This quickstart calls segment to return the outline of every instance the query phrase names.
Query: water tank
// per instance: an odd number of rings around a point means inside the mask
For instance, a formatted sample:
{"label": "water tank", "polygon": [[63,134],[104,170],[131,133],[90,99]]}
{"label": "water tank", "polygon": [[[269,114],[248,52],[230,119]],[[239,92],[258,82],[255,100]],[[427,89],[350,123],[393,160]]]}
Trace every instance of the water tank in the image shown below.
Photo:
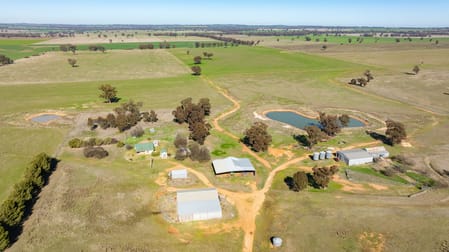
{"label": "water tank", "polygon": [[319,152],[314,152],[313,155],[313,160],[315,161],[319,160]]}
{"label": "water tank", "polygon": [[319,158],[320,160],[324,160],[326,155],[326,152],[322,151],[319,153]]}
{"label": "water tank", "polygon": [[272,237],[272,239],[271,240],[274,247],[281,247],[282,245],[282,239],[279,237]]}
{"label": "water tank", "polygon": [[327,151],[326,152],[326,159],[331,159],[333,155],[332,153],[333,152],[329,150]]}

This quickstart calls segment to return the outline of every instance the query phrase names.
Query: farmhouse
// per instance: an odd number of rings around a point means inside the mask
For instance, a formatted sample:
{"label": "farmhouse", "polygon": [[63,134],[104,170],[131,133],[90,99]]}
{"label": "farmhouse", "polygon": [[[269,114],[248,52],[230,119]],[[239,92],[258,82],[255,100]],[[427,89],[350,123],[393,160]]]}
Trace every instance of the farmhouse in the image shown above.
{"label": "farmhouse", "polygon": [[369,163],[373,162],[373,156],[366,151],[362,149],[355,149],[351,150],[337,151],[337,158],[340,160],[344,161],[347,165],[351,166],[352,165],[357,165],[362,164]]}
{"label": "farmhouse", "polygon": [[176,169],[178,170],[173,170],[169,172],[169,177],[172,179],[186,179],[187,177],[187,170],[185,169]]}
{"label": "farmhouse", "polygon": [[212,162],[213,170],[214,168],[215,175],[227,174],[232,173],[252,173],[252,175],[255,175],[255,169],[252,164],[248,158],[241,158],[230,157],[222,159],[217,159]]}
{"label": "farmhouse", "polygon": [[154,151],[154,144],[152,143],[139,143],[135,145],[135,149],[137,153],[141,153],[150,154]]}
{"label": "farmhouse", "polygon": [[182,222],[204,220],[222,218],[222,211],[217,191],[215,188],[204,188],[206,189],[185,190],[177,191],[177,209],[178,221]]}
{"label": "farmhouse", "polygon": [[389,156],[389,152],[383,146],[380,146],[376,147],[364,148],[364,150],[368,152],[374,158],[385,158]]}

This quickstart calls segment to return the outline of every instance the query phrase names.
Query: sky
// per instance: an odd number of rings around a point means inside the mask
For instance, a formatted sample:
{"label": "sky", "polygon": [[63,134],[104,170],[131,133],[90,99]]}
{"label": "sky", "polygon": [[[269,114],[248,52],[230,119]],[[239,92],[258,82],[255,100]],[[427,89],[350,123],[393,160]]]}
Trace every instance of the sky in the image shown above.
{"label": "sky", "polygon": [[273,0],[269,1],[243,0],[200,1],[190,0],[161,0],[157,1],[147,0],[79,0],[75,1],[53,0],[0,0],[2,12],[0,16],[0,23],[81,24],[237,24],[260,25],[312,25],[335,26],[377,26],[400,27],[449,27],[449,0],[379,0],[375,1],[353,0]]}

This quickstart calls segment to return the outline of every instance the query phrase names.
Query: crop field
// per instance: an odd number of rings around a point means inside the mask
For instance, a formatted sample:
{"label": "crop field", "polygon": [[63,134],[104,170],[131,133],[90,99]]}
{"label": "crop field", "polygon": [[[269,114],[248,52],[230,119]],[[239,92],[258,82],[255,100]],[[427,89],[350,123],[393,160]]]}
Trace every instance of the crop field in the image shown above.
{"label": "crop field", "polygon": [[12,39],[0,39],[0,53],[9,57],[14,60],[35,55],[39,55],[41,53],[52,50],[56,50],[56,46],[35,46],[34,44],[39,42],[46,41],[39,39],[28,39],[24,40]]}
{"label": "crop field", "polygon": [[[445,241],[449,223],[447,189],[436,189],[410,199],[405,196],[419,191],[414,183],[427,183],[431,178],[438,182],[445,181],[433,168],[448,161],[444,155],[449,127],[446,72],[449,53],[443,38],[439,47],[428,49],[429,41],[395,42],[390,38],[382,38],[376,43],[366,38],[362,44],[342,45],[343,49],[331,50],[347,37],[328,37],[329,51],[308,49],[309,44],[318,45],[295,37],[266,38],[260,46],[230,46],[226,48],[193,48],[194,39],[155,37],[139,32],[121,44],[115,40],[123,36],[119,33],[105,32],[107,37],[98,38],[97,33],[42,42],[37,46],[12,42],[16,47],[51,48],[41,44],[78,43],[80,50],[74,54],[67,52],[49,52],[37,57],[17,60],[14,64],[0,67],[0,141],[4,143],[0,149],[0,202],[4,199],[12,185],[22,176],[24,164],[39,152],[57,153],[61,162],[37,201],[18,241],[11,247],[10,251],[230,251],[252,251],[266,251],[270,249],[269,238],[274,235],[282,237],[285,245],[278,251],[380,251],[401,248],[410,251],[436,251]],[[232,156],[249,158],[256,168],[256,176],[215,176],[209,162],[179,161],[173,158],[175,148],[172,143],[177,132],[187,133],[187,124],[179,125],[173,122],[171,112],[186,97],[192,97],[194,102],[203,97],[210,98],[212,113],[206,119],[213,127],[205,143],[210,151],[212,159]],[[195,174],[199,180],[195,187],[218,187],[221,194],[233,204],[235,214],[229,219],[180,224],[167,222],[159,200],[177,188],[167,186],[167,170],[184,166]],[[389,177],[375,172],[367,166],[349,168],[332,160],[313,162],[307,155],[317,150],[372,146],[382,144],[364,132],[371,129],[382,134],[385,130],[384,121],[389,118],[403,122],[408,132],[407,144],[387,147],[391,155],[408,154],[417,163],[400,177]],[[292,110],[314,118],[320,110],[333,115],[346,113],[365,122],[367,127],[346,129],[327,142],[319,143],[310,150],[293,137],[305,132],[265,118],[264,114],[271,110]],[[113,129],[92,131],[86,124],[87,117],[106,114],[122,103],[130,100],[143,102],[142,110],[155,109],[160,119],[156,124],[144,123],[144,129],[155,128],[156,134],[147,133],[139,139]],[[131,144],[143,139],[159,139],[169,146],[171,158],[166,161],[155,157],[155,166],[150,168],[149,158],[131,154],[135,151],[108,145],[109,156],[101,160],[83,158],[82,149],[70,149],[66,143],[73,137],[114,137]],[[316,165],[338,164],[341,170],[327,190],[309,189],[298,193],[290,191],[283,180],[299,169],[309,171]],[[257,121],[262,121],[268,125],[274,141],[266,153],[253,153],[239,142],[248,126]],[[98,87],[102,84],[110,84],[118,89],[119,104],[108,104],[100,101]],[[134,48],[142,41],[165,41],[176,44],[171,50],[125,50]],[[35,113],[64,113],[62,121],[45,124],[31,123],[28,118]],[[368,68],[375,77],[365,88],[347,85],[348,79],[361,77]],[[193,56],[203,56],[204,52],[214,53],[211,59],[201,59],[202,76],[192,76]],[[110,39],[114,40],[110,45],[105,41],[106,53],[86,51],[88,44]],[[424,62],[418,75],[406,74],[413,66]],[[351,182],[344,177],[344,169],[354,171],[356,180]],[[79,67],[71,67],[67,62],[67,58],[77,58]],[[414,44],[401,51],[395,49],[407,43]],[[255,237],[254,243],[247,243],[250,237]],[[350,52],[349,47],[360,48]]]}

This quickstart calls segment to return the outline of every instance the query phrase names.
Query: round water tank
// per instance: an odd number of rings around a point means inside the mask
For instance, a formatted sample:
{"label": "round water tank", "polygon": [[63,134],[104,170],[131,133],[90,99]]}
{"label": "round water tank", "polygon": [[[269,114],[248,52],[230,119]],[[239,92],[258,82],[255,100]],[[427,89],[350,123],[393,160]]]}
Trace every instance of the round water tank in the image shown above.
{"label": "round water tank", "polygon": [[326,159],[331,159],[332,157],[332,151],[326,151]]}
{"label": "round water tank", "polygon": [[314,152],[313,155],[313,160],[315,161],[319,160],[319,152]]}
{"label": "round water tank", "polygon": [[281,247],[282,245],[282,239],[279,237],[272,237],[272,239],[271,240],[274,247]]}
{"label": "round water tank", "polygon": [[319,154],[319,158],[320,160],[324,160],[325,158],[326,153],[323,151],[322,150]]}

